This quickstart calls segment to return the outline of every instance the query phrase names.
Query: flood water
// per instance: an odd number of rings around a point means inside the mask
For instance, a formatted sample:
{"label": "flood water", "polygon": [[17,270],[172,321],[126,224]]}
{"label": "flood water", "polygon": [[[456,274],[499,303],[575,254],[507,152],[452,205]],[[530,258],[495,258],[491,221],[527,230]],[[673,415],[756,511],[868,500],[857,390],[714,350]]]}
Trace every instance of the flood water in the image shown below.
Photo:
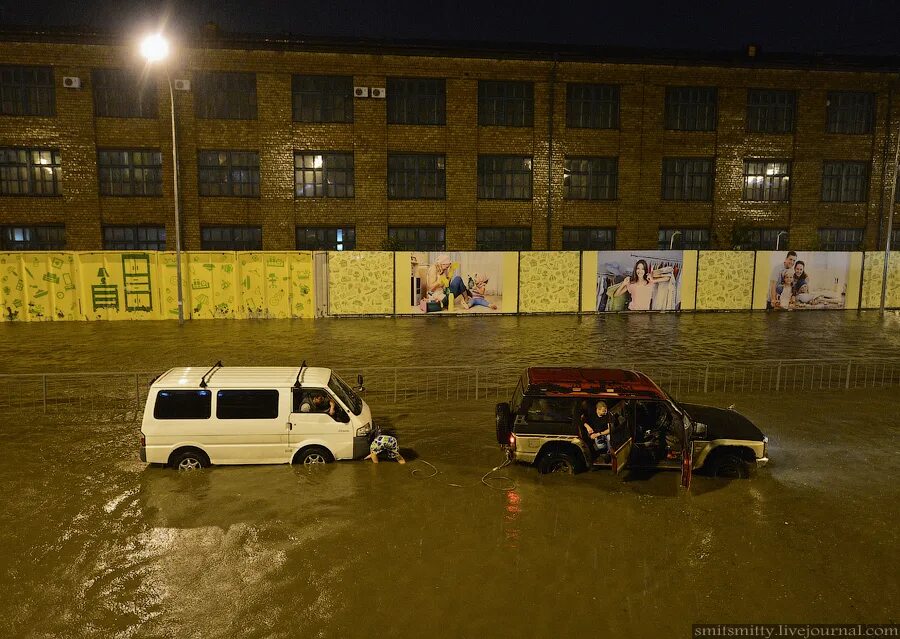
{"label": "flood water", "polygon": [[[769,435],[771,464],[747,482],[696,477],[689,493],[681,490],[675,473],[618,477],[601,470],[570,477],[544,477],[528,466],[510,466],[481,479],[504,459],[494,439],[492,402],[431,401],[421,405],[374,404],[375,418],[398,436],[409,463],[342,462],[322,467],[224,467],[183,474],[137,460],[139,425],[129,420],[84,421],[62,425],[42,416],[0,415],[0,636],[21,637],[565,637],[570,636],[689,637],[691,623],[895,622],[900,603],[900,483],[900,419],[896,417],[897,388],[765,395],[703,395],[696,400],[719,405],[735,404]],[[293,364],[301,357],[330,366],[509,363],[614,359],[896,356],[900,343],[899,316],[841,313],[663,316],[493,318],[428,321],[383,319],[306,322],[199,322],[180,329],[164,323],[0,325],[2,371],[147,370],[224,358],[229,365]]]}

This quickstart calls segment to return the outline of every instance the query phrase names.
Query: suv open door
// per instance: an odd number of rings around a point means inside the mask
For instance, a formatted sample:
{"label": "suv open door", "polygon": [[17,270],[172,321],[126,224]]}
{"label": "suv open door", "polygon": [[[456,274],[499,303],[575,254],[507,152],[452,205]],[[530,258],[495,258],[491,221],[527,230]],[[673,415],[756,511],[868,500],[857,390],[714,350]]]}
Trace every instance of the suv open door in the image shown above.
{"label": "suv open door", "polygon": [[677,415],[674,422],[673,427],[677,429],[680,434],[681,440],[682,464],[681,479],[681,485],[686,489],[690,488],[693,466],[693,445],[691,437],[692,433],[691,422],[686,419],[681,415]]}
{"label": "suv open door", "polygon": [[632,406],[626,401],[623,406],[624,410],[613,415],[610,426],[610,453],[612,470],[616,475],[626,468],[633,446],[633,438],[632,425],[630,417]]}

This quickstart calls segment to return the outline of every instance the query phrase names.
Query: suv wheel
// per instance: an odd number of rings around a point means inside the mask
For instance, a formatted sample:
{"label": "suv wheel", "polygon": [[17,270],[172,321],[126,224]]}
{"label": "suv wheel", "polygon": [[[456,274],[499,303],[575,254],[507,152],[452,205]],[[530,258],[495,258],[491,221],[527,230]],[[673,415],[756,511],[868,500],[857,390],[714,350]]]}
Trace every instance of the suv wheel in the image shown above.
{"label": "suv wheel", "polygon": [[498,443],[502,446],[506,446],[510,445],[509,438],[511,433],[510,424],[510,407],[508,403],[499,403],[496,407],[495,419],[496,423],[496,434]]}
{"label": "suv wheel", "polygon": [[562,474],[575,474],[581,470],[581,465],[575,455],[569,452],[561,450],[552,450],[542,455],[538,464],[538,469],[541,474],[561,473]]}
{"label": "suv wheel", "polygon": [[749,468],[747,462],[737,453],[729,451],[724,451],[714,456],[706,465],[709,475],[715,477],[733,479],[745,479],[749,477]]}

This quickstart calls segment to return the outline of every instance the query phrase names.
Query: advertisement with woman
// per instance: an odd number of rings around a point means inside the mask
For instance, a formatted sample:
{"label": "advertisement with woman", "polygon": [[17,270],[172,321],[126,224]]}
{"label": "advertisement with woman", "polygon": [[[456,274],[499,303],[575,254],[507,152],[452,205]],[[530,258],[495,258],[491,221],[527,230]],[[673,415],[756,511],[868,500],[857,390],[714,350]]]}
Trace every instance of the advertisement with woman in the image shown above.
{"label": "advertisement with woman", "polygon": [[771,253],[766,308],[778,310],[845,309],[850,269],[850,253],[836,252],[805,252],[788,251]]}
{"label": "advertisement with woman", "polygon": [[[408,291],[409,312],[422,314],[439,313],[499,313],[503,308],[504,252],[412,252],[404,255],[409,255],[409,278],[407,287],[398,290],[398,298],[402,289]],[[398,258],[398,277],[401,264]],[[516,254],[511,254],[512,259],[516,259]]]}
{"label": "advertisement with woman", "polygon": [[681,309],[681,283],[684,264],[683,251],[602,251],[598,253],[596,310],[601,312],[616,311],[672,311]]}

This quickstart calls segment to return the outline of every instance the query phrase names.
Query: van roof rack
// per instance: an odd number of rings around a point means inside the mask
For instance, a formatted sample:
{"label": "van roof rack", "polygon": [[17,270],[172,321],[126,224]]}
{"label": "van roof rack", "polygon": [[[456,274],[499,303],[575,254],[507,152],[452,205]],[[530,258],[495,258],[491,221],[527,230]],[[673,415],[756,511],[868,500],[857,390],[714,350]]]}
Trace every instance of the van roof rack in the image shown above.
{"label": "van roof rack", "polygon": [[301,377],[304,371],[304,369],[308,368],[305,358],[302,362],[293,386],[294,388],[298,389],[302,388]]}
{"label": "van roof rack", "polygon": [[211,379],[212,375],[216,369],[223,367],[223,364],[221,360],[219,360],[203,375],[199,384],[200,388],[207,388],[209,379]]}

